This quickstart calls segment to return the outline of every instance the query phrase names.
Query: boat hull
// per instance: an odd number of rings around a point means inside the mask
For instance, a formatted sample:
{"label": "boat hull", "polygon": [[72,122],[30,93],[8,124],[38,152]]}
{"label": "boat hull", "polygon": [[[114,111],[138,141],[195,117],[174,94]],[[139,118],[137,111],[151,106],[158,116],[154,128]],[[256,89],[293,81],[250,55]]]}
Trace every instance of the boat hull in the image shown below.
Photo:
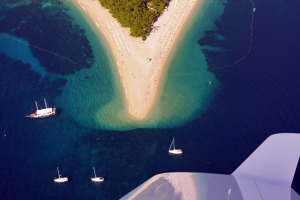
{"label": "boat hull", "polygon": [[61,177],[63,178],[58,178],[54,179],[54,182],[61,183],[69,181],[68,180],[68,178],[66,177]]}
{"label": "boat hull", "polygon": [[95,177],[90,179],[94,182],[103,182],[104,180],[104,178],[102,177]]}
{"label": "boat hull", "polygon": [[42,113],[40,114],[36,112],[25,116],[25,117],[30,118],[35,118],[33,119],[41,118],[45,118],[53,116],[57,114],[56,109],[57,108],[51,108],[51,111],[49,112]]}
{"label": "boat hull", "polygon": [[184,152],[180,149],[173,149],[168,151],[170,152],[168,153],[173,154],[181,154]]}

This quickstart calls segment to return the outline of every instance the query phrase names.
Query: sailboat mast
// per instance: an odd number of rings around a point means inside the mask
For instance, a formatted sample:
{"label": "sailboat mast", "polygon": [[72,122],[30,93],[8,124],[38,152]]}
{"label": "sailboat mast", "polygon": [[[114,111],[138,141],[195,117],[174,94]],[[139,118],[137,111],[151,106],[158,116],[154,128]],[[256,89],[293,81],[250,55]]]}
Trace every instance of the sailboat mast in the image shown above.
{"label": "sailboat mast", "polygon": [[173,148],[175,151],[175,139],[173,137]]}
{"label": "sailboat mast", "polygon": [[60,178],[61,175],[60,175],[58,167],[57,168],[58,177]]}
{"label": "sailboat mast", "polygon": [[174,137],[169,148],[169,151],[171,149],[174,142]]}
{"label": "sailboat mast", "polygon": [[95,166],[94,168],[93,166],[94,173],[95,179],[96,177]]}
{"label": "sailboat mast", "polygon": [[36,110],[38,110],[38,105],[36,100],[35,102],[36,106]]}
{"label": "sailboat mast", "polygon": [[45,107],[48,108],[48,107],[45,97],[44,99]]}

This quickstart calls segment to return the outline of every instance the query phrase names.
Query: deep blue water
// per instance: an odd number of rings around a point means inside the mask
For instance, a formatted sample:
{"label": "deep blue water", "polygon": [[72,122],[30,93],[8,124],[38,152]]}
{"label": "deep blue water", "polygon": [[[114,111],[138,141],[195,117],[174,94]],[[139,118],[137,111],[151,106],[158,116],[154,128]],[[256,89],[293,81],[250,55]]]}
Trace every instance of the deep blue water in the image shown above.
{"label": "deep blue water", "polygon": [[[171,129],[137,129],[126,132],[95,130],[79,124],[69,116],[64,115],[64,108],[59,108],[61,114],[52,118],[37,120],[25,119],[25,115],[34,110],[34,100],[42,101],[42,97],[46,97],[52,106],[60,97],[67,80],[64,76],[73,74],[77,71],[88,68],[94,59],[92,50],[83,29],[74,23],[72,18],[66,14],[66,8],[57,1],[48,1],[53,4],[48,7],[41,1],[8,8],[3,0],[0,4],[0,50],[0,108],[1,112],[0,123],[0,199],[118,199],[155,174],[164,172],[177,171],[220,173],[230,174],[257,146],[271,134],[281,132],[300,132],[300,93],[299,87],[300,45],[300,2],[295,0],[285,1],[253,1],[256,8],[254,15],[252,43],[250,43],[251,33],[250,29],[252,4],[248,1],[227,0],[224,13],[216,23],[217,30],[209,30],[204,38],[199,38],[198,42],[203,48],[211,72],[215,74],[220,84],[207,111],[183,127]],[[185,154],[180,157],[171,157],[166,153],[172,137],[176,137],[178,144],[184,148]],[[61,174],[69,176],[70,180],[67,184],[59,185],[53,183],[53,179],[56,175],[56,166],[60,167]],[[103,184],[94,184],[90,182],[94,165],[98,173],[107,179]],[[300,174],[297,173],[293,188],[300,193]],[[205,46],[219,47],[220,51],[213,51]],[[18,54],[13,58],[11,52],[12,46]],[[40,63],[32,67],[33,58]],[[42,68],[48,73],[42,78]],[[27,61],[15,59],[27,57]],[[63,78],[51,78],[54,74]],[[243,56],[247,57],[234,65]],[[248,55],[249,46],[251,50]]]}

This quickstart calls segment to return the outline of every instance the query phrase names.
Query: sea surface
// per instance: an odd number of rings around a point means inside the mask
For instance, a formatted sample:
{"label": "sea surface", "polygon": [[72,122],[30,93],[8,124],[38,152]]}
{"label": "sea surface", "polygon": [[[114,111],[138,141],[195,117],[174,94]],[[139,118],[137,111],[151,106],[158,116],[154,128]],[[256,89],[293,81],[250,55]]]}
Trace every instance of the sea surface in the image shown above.
{"label": "sea surface", "polygon": [[[283,132],[300,132],[300,36],[300,1],[216,0],[205,2],[203,8],[199,9],[193,18],[170,60],[170,66],[163,85],[161,98],[154,109],[155,117],[146,123],[136,123],[127,119],[122,110],[124,108],[120,84],[117,80],[114,63],[103,38],[95,33],[95,27],[86,21],[86,17],[69,2],[56,0],[24,1],[0,0],[0,7],[0,199],[118,199],[157,173],[180,171],[230,174],[271,134]],[[42,108],[44,96],[50,106],[58,107],[58,116],[37,120],[27,119],[25,115],[35,111],[35,99]],[[176,145],[184,150],[184,154],[180,156],[171,156],[167,153],[172,137],[176,137]],[[56,167],[59,167],[61,174],[69,177],[70,181],[64,184],[55,184],[52,179],[57,176]],[[89,180],[93,175],[92,166],[96,168],[97,175],[105,177],[105,182],[96,185]],[[292,187],[300,194],[300,169],[299,166]]]}

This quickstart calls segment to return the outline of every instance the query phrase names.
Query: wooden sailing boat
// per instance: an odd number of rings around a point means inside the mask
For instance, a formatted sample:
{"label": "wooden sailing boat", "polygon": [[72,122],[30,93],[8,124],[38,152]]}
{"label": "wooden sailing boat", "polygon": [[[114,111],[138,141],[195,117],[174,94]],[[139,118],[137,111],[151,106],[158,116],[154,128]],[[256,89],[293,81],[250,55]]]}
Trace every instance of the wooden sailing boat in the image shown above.
{"label": "wooden sailing boat", "polygon": [[182,149],[176,149],[175,144],[175,140],[174,137],[169,148],[169,153],[174,154],[182,154],[183,153]]}
{"label": "wooden sailing boat", "polygon": [[56,108],[52,108],[50,106],[50,108],[48,107],[46,99],[44,97],[45,108],[41,109],[38,108],[37,100],[36,102],[35,100],[36,108],[36,112],[32,113],[33,114],[26,115],[26,117],[31,118],[43,118],[55,115],[56,113]]}
{"label": "wooden sailing boat", "polygon": [[68,180],[68,177],[61,177],[61,175],[60,175],[58,167],[57,168],[58,178],[56,178],[55,177],[54,182],[60,183],[69,181]]}
{"label": "wooden sailing boat", "polygon": [[104,178],[102,177],[98,177],[96,176],[95,167],[93,167],[94,175],[95,176],[90,179],[94,182],[103,182],[104,180]]}

